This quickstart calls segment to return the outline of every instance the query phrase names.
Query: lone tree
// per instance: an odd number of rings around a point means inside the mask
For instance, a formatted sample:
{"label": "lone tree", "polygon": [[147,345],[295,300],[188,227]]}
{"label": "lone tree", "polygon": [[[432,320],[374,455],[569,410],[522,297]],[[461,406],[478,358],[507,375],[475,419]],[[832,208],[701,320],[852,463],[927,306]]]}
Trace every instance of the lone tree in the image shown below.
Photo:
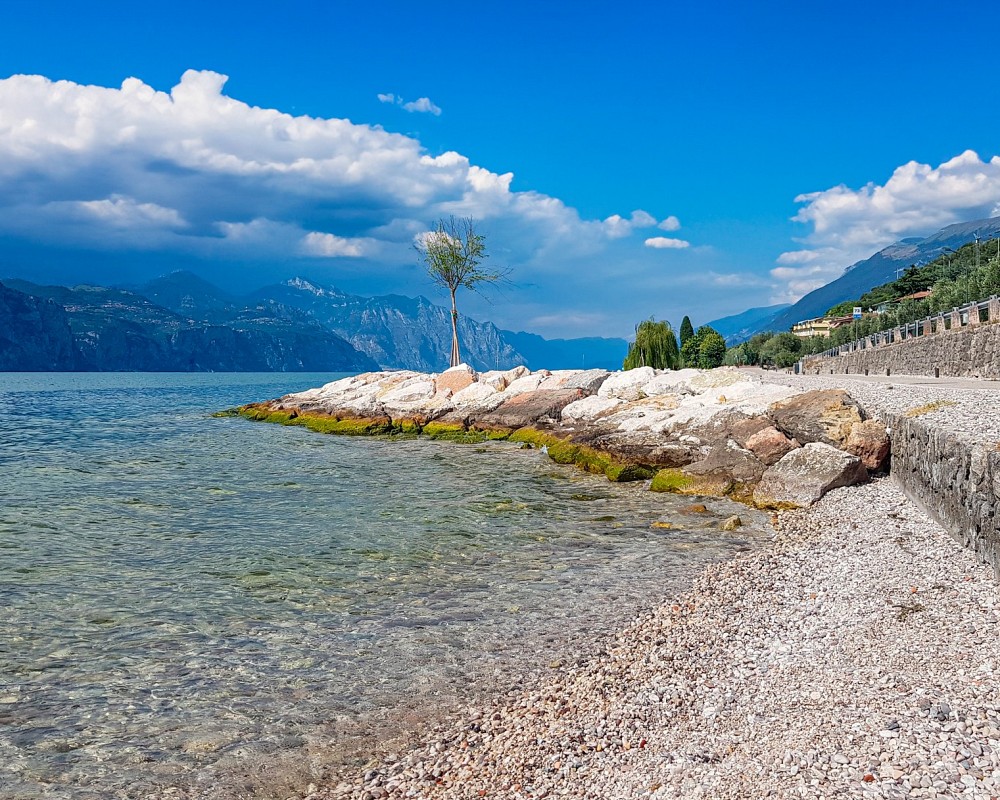
{"label": "lone tree", "polygon": [[457,218],[452,216],[447,219],[439,219],[434,230],[421,237],[415,245],[431,278],[435,283],[449,291],[451,300],[452,342],[450,366],[455,367],[461,363],[457,327],[458,315],[456,301],[456,293],[460,286],[478,292],[481,283],[493,283],[504,277],[505,271],[489,271],[482,268],[481,264],[488,256],[485,251],[485,236],[476,232],[473,218]]}
{"label": "lone tree", "polygon": [[623,371],[642,366],[648,366],[658,369],[677,369],[679,365],[680,355],[674,332],[669,323],[665,321],[657,322],[651,319],[640,322],[636,327],[636,334],[634,342],[630,344],[629,349],[623,364]]}

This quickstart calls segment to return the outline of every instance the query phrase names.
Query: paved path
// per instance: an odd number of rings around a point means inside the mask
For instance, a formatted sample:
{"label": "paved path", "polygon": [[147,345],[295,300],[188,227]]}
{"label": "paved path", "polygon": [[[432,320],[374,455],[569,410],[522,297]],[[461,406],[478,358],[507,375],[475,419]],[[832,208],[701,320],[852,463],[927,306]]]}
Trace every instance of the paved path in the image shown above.
{"label": "paved path", "polygon": [[756,367],[747,367],[740,370],[758,375],[767,382],[779,382],[786,385],[795,385],[794,380],[798,378],[810,378],[820,377],[832,382],[841,379],[846,381],[889,384],[894,385],[923,386],[939,389],[979,389],[1000,391],[1000,381],[969,378],[944,377],[936,378],[928,376],[896,375],[886,376],[882,374],[863,375],[859,374],[821,374],[817,376],[804,375],[800,377],[789,372],[766,370]]}

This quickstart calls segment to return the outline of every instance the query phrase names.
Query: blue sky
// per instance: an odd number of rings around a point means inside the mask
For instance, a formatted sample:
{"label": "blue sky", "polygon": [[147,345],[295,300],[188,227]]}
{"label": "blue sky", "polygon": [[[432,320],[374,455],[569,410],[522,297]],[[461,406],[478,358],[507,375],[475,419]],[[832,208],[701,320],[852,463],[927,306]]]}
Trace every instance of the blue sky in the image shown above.
{"label": "blue sky", "polygon": [[462,297],[461,309],[504,326],[553,336],[626,335],[642,317],[707,319],[800,296],[891,241],[996,212],[1000,206],[999,101],[990,91],[995,73],[991,32],[1000,30],[1000,13],[990,4],[808,2],[663,4],[411,3],[4,3],[0,23],[0,274],[63,282],[134,282],[183,266],[232,288],[251,288],[299,274],[358,293],[434,294],[409,246],[437,217],[449,213],[476,216],[496,262],[510,267],[512,284],[488,301]]}

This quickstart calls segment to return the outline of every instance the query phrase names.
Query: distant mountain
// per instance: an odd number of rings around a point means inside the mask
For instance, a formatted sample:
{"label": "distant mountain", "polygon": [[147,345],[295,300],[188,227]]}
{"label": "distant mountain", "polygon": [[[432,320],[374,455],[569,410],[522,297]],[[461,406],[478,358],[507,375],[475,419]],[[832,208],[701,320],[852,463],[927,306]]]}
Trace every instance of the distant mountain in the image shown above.
{"label": "distant mountain", "polygon": [[[451,344],[450,310],[426,299],[392,295],[369,297],[356,296],[300,278],[268,286],[240,298],[187,271],[180,271],[129,288],[43,286],[15,279],[5,281],[8,292],[0,309],[0,328],[17,333],[0,340],[0,363],[29,365],[9,368],[37,369],[227,371],[276,370],[355,371],[383,368],[439,371],[449,364]],[[587,338],[547,340],[532,333],[500,331],[494,324],[459,316],[459,331],[463,360],[480,370],[509,368],[523,363],[535,368],[620,367],[629,346],[624,339]],[[52,348],[42,346],[46,336],[51,337]],[[28,340],[39,336],[37,348]],[[15,324],[7,320],[34,320]]]}
{"label": "distant mountain", "polygon": [[717,331],[726,339],[727,345],[734,344],[746,340],[757,331],[760,324],[774,318],[778,314],[791,306],[786,303],[764,307],[752,308],[739,314],[725,317],[706,323]]}
{"label": "distant mountain", "polygon": [[612,370],[620,370],[628,349],[628,341],[624,339],[592,337],[571,339],[558,339],[548,340],[538,335],[524,332],[513,332],[504,330],[500,332],[505,340],[524,356],[526,366],[535,369],[543,368],[552,369],[597,368]]}
{"label": "distant mountain", "polygon": [[67,314],[62,306],[50,300],[23,293],[0,283],[0,371],[62,371],[76,369],[77,356]]}
{"label": "distant mountain", "polygon": [[956,249],[975,240],[977,234],[984,239],[1000,235],[1000,217],[953,224],[926,238],[911,237],[890,245],[869,258],[853,264],[838,278],[806,295],[793,305],[770,318],[759,322],[751,333],[769,330],[780,331],[787,330],[796,322],[824,315],[828,309],[839,303],[857,298],[874,287],[895,280],[897,268],[926,264],[950,249]]}
{"label": "distant mountain", "polygon": [[[271,300],[301,311],[324,326],[334,331],[386,368],[439,371],[448,365],[451,351],[451,324],[450,309],[436,305],[423,297],[412,298],[398,295],[391,295],[368,298],[346,294],[333,287],[322,287],[301,277],[255,291],[250,298]],[[502,335],[493,323],[482,323],[460,314],[458,327],[463,361],[480,370],[509,368],[524,362],[524,358]]]}
{"label": "distant mountain", "polygon": [[[377,369],[377,364],[337,335],[295,311],[266,304],[232,313],[230,320],[220,324],[188,318],[156,304],[140,294],[123,289],[90,286],[66,287],[40,286],[23,280],[7,280],[5,288],[13,319],[25,321],[11,331],[6,310],[0,306],[0,328],[7,330],[7,341],[0,341],[0,362],[17,360],[22,370],[145,371],[317,371],[332,372]],[[47,337],[63,348],[59,325],[65,325],[70,336],[71,357],[60,348],[61,357],[55,361],[37,352],[37,360],[20,356],[36,337]],[[32,316],[31,311],[17,294],[30,298],[39,314]]]}
{"label": "distant mountain", "polygon": [[231,317],[232,313],[241,306],[238,299],[189,271],[181,270],[159,277],[137,288],[136,291],[156,304],[192,320],[221,322]]}

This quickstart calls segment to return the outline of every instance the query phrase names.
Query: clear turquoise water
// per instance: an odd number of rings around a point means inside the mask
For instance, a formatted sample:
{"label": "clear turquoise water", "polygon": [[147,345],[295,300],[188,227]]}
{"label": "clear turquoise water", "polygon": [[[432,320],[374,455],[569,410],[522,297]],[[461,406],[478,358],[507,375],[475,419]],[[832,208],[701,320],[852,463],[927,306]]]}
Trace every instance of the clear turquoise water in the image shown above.
{"label": "clear turquoise water", "polygon": [[[708,517],[679,513],[680,500],[621,486],[552,464],[543,454],[498,443],[487,447],[323,436],[300,429],[210,417],[212,411],[322,384],[332,375],[0,374],[0,796],[15,798],[146,797],[173,786],[191,797],[278,793],[360,746],[472,691],[503,685],[511,676],[532,674],[553,659],[578,657],[642,606],[651,604],[702,564],[746,545],[711,528],[732,509],[719,502]],[[673,520],[679,530],[651,529],[654,520]]]}

